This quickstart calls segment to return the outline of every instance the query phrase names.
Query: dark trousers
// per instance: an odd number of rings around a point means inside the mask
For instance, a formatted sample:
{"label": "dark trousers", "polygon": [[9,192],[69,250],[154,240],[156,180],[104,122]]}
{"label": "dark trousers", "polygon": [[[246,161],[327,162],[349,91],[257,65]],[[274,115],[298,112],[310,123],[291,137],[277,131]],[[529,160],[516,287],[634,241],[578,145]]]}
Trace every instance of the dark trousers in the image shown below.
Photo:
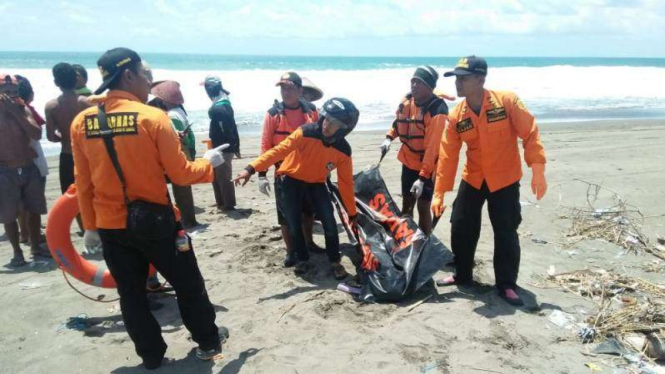
{"label": "dark trousers", "polygon": [[466,182],[462,181],[456,198],[453,204],[451,219],[451,245],[455,258],[456,273],[455,277],[458,282],[467,282],[472,280],[472,275],[475,253],[480,234],[482,211],[482,207],[487,199],[489,216],[494,232],[494,253],[493,260],[496,285],[500,290],[508,288],[515,288],[518,275],[520,259],[520,247],[517,229],[521,221],[521,208],[519,200],[519,181],[513,184],[491,193],[484,181],[479,191]]}
{"label": "dark trousers", "polygon": [[181,213],[182,222],[185,228],[193,227],[197,223],[196,218],[195,209],[192,191],[192,186],[183,186],[177,185],[172,183],[173,196],[177,206]]}
{"label": "dark trousers", "polygon": [[74,160],[72,154],[65,153],[61,153],[59,160],[59,176],[61,191],[64,194],[67,190],[71,184],[75,184],[74,167]]}
{"label": "dark trousers", "polygon": [[312,208],[321,222],[324,232],[326,250],[328,258],[331,263],[335,263],[340,261],[341,257],[339,250],[339,240],[336,221],[332,204],[326,185],[323,183],[308,183],[283,175],[281,192],[282,196],[282,205],[290,235],[292,240],[292,244],[289,250],[294,252],[299,262],[309,260],[309,254],[303,232],[302,228],[303,196],[309,201]]}
{"label": "dark trousers", "polygon": [[233,153],[223,153],[225,163],[214,169],[214,174],[213,189],[215,194],[215,198],[217,206],[223,209],[233,209],[236,204],[235,187],[232,178],[233,178],[232,171],[232,162],[234,155]]}
{"label": "dark trousers", "polygon": [[108,267],[118,286],[122,314],[127,332],[134,343],[137,354],[146,362],[157,363],[161,362],[167,346],[162,337],[160,325],[149,310],[146,292],[146,280],[151,262],[174,289],[183,323],[201,349],[208,350],[215,348],[220,344],[217,326],[215,324],[215,312],[206,292],[203,278],[198,267],[194,251],[178,252],[175,246],[175,237],[170,235],[160,240],[150,240],[132,235],[125,230],[98,229],[102,241],[104,258]]}
{"label": "dark trousers", "polygon": [[[181,218],[184,228],[190,228],[197,224],[192,189],[191,185],[182,186],[172,183],[173,196],[177,206],[181,214]],[[194,161],[196,154],[196,150],[192,148],[183,148],[183,152],[189,161]]]}

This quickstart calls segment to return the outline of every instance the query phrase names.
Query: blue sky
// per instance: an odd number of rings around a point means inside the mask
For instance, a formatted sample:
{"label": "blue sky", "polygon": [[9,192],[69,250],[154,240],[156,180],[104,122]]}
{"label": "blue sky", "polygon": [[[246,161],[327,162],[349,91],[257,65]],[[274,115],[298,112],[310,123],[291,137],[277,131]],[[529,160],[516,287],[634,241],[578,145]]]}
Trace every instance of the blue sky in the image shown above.
{"label": "blue sky", "polygon": [[286,0],[154,0],[76,1],[0,0],[0,12],[5,33],[0,51],[101,51],[118,46],[130,47],[140,52],[228,54],[384,56],[457,56],[472,53],[489,56],[593,56],[622,57],[665,57],[665,0],[455,0],[397,0],[381,1],[347,0],[324,1]]}

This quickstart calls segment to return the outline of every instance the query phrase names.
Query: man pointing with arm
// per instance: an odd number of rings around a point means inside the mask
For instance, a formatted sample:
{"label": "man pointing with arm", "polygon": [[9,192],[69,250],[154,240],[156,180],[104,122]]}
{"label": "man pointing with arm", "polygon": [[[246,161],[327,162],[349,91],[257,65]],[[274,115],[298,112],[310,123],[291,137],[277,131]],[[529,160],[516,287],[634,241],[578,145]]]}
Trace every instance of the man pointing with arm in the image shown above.
{"label": "man pointing with arm", "polygon": [[151,87],[145,68],[137,52],[124,48],[116,48],[106,52],[97,63],[103,79],[102,85],[95,91],[96,96],[109,89],[99,106],[86,109],[72,121],[71,134],[79,204],[85,231],[84,241],[89,247],[101,242],[105,263],[117,283],[121,309],[126,329],[146,369],[155,369],[161,365],[167,347],[162,337],[159,323],[149,311],[145,283],[151,263],[174,288],[183,322],[197,344],[196,357],[203,360],[210,360],[222,351],[221,343],[228,337],[228,330],[215,326],[215,311],[209,300],[192,246],[176,245],[176,239],[188,239],[175,222],[178,218],[168,196],[164,173],[174,183],[186,185],[213,181],[213,169],[225,162],[221,152],[226,146],[207,151],[203,159],[188,161],[181,149],[181,144],[166,113],[159,109],[145,105]]}

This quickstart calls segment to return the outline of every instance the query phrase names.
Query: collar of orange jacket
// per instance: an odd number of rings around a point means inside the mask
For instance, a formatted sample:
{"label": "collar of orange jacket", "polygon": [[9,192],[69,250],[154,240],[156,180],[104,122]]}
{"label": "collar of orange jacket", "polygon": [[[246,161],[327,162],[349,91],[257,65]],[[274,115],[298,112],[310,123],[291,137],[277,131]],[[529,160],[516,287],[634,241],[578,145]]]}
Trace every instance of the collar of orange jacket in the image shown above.
{"label": "collar of orange jacket", "polygon": [[139,98],[132,94],[126,91],[118,90],[112,90],[108,92],[106,96],[106,100],[111,99],[124,99],[132,101],[141,102]]}
{"label": "collar of orange jacket", "polygon": [[[485,89],[483,89],[483,94],[481,111],[484,109],[491,108],[495,107],[495,104],[490,101],[490,94],[489,90]],[[465,98],[462,109],[461,113],[463,114],[467,112],[470,108],[466,98]]]}

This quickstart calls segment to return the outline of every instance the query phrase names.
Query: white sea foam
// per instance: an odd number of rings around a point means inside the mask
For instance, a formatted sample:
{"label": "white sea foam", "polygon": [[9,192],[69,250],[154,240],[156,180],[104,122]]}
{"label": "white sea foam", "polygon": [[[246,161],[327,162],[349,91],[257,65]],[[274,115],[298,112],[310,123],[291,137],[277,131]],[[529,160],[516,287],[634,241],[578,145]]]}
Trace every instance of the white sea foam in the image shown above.
{"label": "white sea foam", "polygon": [[[519,67],[491,68],[485,86],[491,89],[510,90],[517,92],[530,110],[544,121],[580,119],[618,118],[665,118],[665,68],[620,66],[579,67],[560,65],[544,67]],[[210,102],[203,89],[199,84],[207,74],[218,74],[229,91],[241,132],[258,132],[265,112],[279,96],[279,88],[274,85],[284,71],[278,70],[260,70],[228,71],[220,70],[200,71],[167,70],[155,69],[154,74],[155,80],[170,79],[180,82],[186,102],[185,106],[196,123],[195,128],[196,132],[205,132],[207,128],[207,112]],[[317,70],[299,71],[299,75],[307,77],[324,90],[326,96],[316,104],[334,96],[347,97],[357,105],[361,113],[359,130],[374,128],[390,122],[401,97],[409,91],[409,81],[414,69],[394,69],[358,70]],[[0,71],[24,75],[30,79],[36,92],[35,107],[41,112],[46,102],[60,93],[54,85],[49,69],[28,69],[8,71],[0,67]],[[440,78],[438,87],[443,91],[455,95],[454,78]],[[89,87],[93,89],[101,82],[96,72],[90,71]],[[444,68],[438,66],[437,71],[443,74]]]}

